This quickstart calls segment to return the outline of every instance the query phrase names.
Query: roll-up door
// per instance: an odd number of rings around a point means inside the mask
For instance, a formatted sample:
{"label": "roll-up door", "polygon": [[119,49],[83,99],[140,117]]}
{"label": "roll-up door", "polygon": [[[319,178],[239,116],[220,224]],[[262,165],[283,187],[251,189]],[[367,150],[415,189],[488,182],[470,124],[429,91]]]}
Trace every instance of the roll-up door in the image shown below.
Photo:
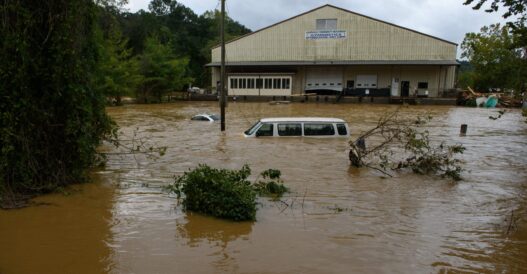
{"label": "roll-up door", "polygon": [[372,88],[376,89],[377,87],[377,75],[357,75],[356,86],[356,88],[364,88],[369,89],[367,88]]}
{"label": "roll-up door", "polygon": [[343,82],[343,73],[342,69],[336,68],[311,68],[306,71],[306,82],[305,91],[325,90],[332,91],[342,91],[343,87],[342,80]]}

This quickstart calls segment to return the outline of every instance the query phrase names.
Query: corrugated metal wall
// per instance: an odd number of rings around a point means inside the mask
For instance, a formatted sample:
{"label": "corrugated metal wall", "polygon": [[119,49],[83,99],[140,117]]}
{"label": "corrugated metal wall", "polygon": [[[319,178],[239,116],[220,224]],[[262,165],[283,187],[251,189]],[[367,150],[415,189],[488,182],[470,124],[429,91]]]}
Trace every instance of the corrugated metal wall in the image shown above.
{"label": "corrugated metal wall", "polygon": [[[329,6],[325,6],[314,11],[237,40],[227,44],[226,49],[226,56],[227,62],[259,61],[325,61],[338,60],[342,61],[351,60],[455,60],[457,47],[453,44],[386,23]],[[347,39],[329,39],[305,40],[305,31],[316,31],[316,19],[333,19],[337,18],[337,29],[347,31]],[[212,51],[212,62],[220,62],[220,49],[215,47]]]}

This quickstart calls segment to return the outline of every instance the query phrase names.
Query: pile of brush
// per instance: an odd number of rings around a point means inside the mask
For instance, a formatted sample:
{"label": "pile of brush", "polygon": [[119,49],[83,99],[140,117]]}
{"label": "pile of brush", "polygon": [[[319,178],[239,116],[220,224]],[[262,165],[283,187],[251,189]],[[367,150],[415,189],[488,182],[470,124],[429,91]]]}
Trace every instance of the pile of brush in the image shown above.
{"label": "pile of brush", "polygon": [[496,107],[503,107],[508,108],[521,107],[522,103],[521,99],[512,97],[514,96],[503,93],[488,93],[476,92],[470,87],[468,87],[467,90],[463,90],[460,94],[458,104],[470,106],[474,106],[478,107],[486,105],[487,100],[493,97],[498,99]]}

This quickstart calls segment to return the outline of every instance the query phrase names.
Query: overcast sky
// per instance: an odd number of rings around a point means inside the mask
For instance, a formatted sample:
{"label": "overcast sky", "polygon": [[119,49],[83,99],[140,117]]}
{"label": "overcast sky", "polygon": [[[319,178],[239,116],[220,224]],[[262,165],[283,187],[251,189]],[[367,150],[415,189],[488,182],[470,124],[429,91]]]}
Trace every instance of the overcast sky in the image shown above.
{"label": "overcast sky", "polygon": [[[481,27],[490,24],[503,21],[498,12],[490,14],[483,11],[474,11],[470,7],[462,5],[463,0],[325,0],[268,0],[264,1],[250,0],[226,0],[226,6],[230,17],[254,31],[320,6],[330,4],[388,22],[422,32],[460,44],[467,32],[478,32]],[[208,10],[219,8],[219,0],[179,0],[178,2],[190,8],[199,15]],[[132,12],[142,9],[147,10],[150,0],[129,0],[128,9]]]}

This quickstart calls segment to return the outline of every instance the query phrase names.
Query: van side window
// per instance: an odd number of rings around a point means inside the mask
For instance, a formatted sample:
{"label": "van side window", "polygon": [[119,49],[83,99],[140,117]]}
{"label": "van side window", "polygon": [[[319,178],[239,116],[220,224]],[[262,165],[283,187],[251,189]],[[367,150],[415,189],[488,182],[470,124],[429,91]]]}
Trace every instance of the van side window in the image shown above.
{"label": "van side window", "polygon": [[347,135],[347,130],[344,124],[337,124],[337,130],[339,135]]}
{"label": "van side window", "polygon": [[263,124],[259,129],[256,134],[256,136],[273,136],[273,124]]}
{"label": "van side window", "polygon": [[301,136],[302,134],[301,124],[278,124],[278,135],[281,136]]}
{"label": "van side window", "polygon": [[334,124],[319,124],[305,123],[304,126],[304,135],[307,136],[320,136],[335,135],[335,131],[333,125]]}

